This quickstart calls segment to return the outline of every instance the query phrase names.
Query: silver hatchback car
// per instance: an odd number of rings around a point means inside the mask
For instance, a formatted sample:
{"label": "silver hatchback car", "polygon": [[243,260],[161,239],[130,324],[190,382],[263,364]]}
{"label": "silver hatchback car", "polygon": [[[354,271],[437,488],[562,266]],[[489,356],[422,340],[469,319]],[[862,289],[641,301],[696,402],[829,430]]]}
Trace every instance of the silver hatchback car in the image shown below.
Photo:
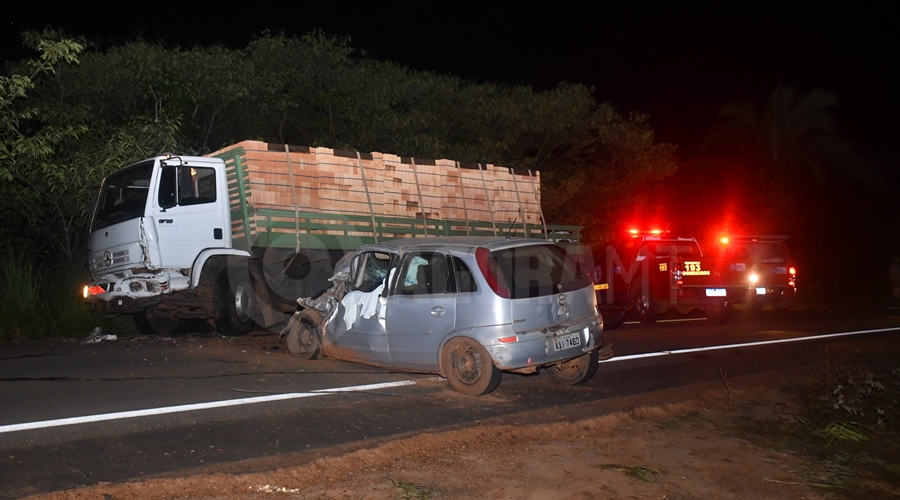
{"label": "silver hatchback car", "polygon": [[499,383],[502,371],[533,374],[541,367],[562,383],[577,384],[589,380],[596,372],[599,359],[613,356],[610,348],[601,349],[602,319],[598,314],[592,281],[577,262],[555,243],[537,239],[506,239],[494,237],[426,237],[395,240],[361,247],[338,262],[332,288],[319,297],[297,300],[301,306],[282,333],[291,354],[311,358],[324,357],[410,371],[437,373],[446,378],[454,389],[463,394],[477,396],[491,392]]}

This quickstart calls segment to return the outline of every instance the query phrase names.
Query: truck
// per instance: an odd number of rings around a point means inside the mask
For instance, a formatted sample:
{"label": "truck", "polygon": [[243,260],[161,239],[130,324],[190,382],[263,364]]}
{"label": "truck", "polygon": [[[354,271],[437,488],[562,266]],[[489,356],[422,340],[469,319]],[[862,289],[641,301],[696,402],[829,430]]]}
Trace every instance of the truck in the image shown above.
{"label": "truck", "polygon": [[695,238],[671,236],[664,230],[630,230],[594,254],[594,279],[598,305],[603,316],[605,329],[610,330],[619,327],[630,313],[642,322],[652,322],[670,309],[684,314],[700,309],[714,322],[723,323],[728,320],[734,304],[748,299],[752,291],[749,269],[746,265],[732,266],[724,258],[705,256]]}
{"label": "truck", "polygon": [[249,141],[243,141],[202,157],[164,154],[128,165],[103,180],[92,215],[88,245],[91,281],[83,287],[84,300],[102,317],[131,314],[140,333],[169,334],[188,321],[201,321],[225,335],[246,335],[256,324],[273,329],[286,321],[297,308],[297,298],[315,296],[330,288],[335,263],[348,251],[365,244],[412,236],[498,236],[580,240],[580,227],[545,224],[540,207],[540,172],[449,160],[428,160],[376,152],[366,153]]}

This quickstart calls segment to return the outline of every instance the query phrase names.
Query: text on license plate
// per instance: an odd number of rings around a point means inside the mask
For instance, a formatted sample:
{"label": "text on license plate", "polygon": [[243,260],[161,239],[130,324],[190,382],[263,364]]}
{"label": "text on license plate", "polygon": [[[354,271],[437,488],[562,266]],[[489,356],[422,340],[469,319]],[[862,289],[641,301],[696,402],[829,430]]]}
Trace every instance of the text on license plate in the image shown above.
{"label": "text on license plate", "polygon": [[574,333],[568,334],[557,338],[554,342],[554,350],[557,351],[579,346],[581,345],[581,340],[579,331]]}

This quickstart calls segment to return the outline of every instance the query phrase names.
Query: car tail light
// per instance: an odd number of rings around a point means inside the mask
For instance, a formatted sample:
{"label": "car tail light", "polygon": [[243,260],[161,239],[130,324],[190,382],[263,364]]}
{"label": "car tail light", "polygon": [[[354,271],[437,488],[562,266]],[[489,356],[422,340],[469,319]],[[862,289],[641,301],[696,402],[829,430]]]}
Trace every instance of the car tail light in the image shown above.
{"label": "car tail light", "polygon": [[789,285],[792,287],[796,287],[796,268],[792,266],[792,267],[789,268]]}
{"label": "car tail light", "polygon": [[497,295],[502,298],[510,298],[510,294],[497,262],[495,258],[488,249],[482,247],[478,247],[475,253],[480,272],[484,277],[491,290]]}

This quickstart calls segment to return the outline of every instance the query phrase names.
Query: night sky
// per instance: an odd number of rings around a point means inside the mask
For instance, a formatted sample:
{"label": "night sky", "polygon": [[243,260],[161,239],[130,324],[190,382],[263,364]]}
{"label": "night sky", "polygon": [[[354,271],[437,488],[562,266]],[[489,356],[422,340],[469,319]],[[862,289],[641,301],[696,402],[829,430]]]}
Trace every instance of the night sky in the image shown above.
{"label": "night sky", "polygon": [[317,28],[331,34],[352,36],[352,45],[377,59],[392,60],[411,68],[457,75],[466,79],[530,85],[539,89],[551,88],[564,81],[593,86],[597,100],[613,102],[620,110],[647,113],[659,140],[676,144],[682,161],[694,157],[722,102],[739,97],[762,105],[778,83],[805,91],[820,88],[836,92],[841,103],[836,113],[840,133],[853,141],[861,153],[886,170],[898,160],[893,144],[900,110],[898,67],[900,56],[899,4],[787,5],[760,2],[662,5],[625,2],[588,6],[551,1],[532,7],[491,6],[488,2],[443,4],[414,8],[376,6],[379,1],[356,6],[345,3],[305,2],[277,3],[245,2],[240,10],[212,6],[194,6],[173,2],[86,4],[71,2],[53,4],[24,3],[4,9],[3,60],[22,58],[19,32],[51,26],[102,45],[142,38],[181,46],[220,44],[239,49],[265,29],[299,36]]}

